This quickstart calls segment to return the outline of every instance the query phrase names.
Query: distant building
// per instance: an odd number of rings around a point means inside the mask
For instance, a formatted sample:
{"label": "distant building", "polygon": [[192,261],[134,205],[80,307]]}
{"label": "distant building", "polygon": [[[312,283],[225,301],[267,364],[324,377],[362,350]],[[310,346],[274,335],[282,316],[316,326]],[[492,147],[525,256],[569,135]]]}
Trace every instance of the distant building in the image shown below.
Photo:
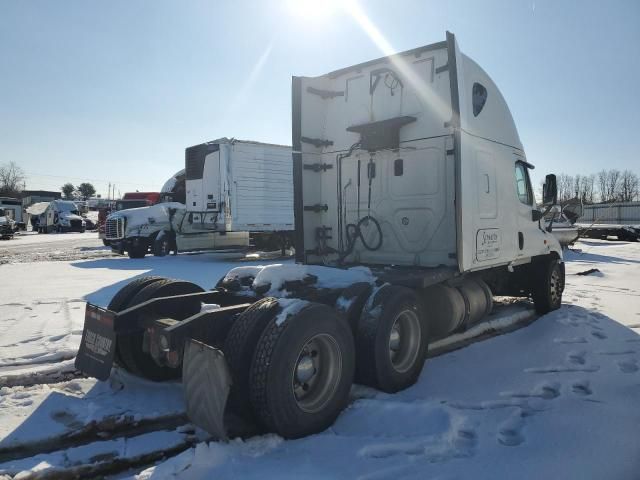
{"label": "distant building", "polygon": [[25,190],[21,192],[22,200],[22,204],[25,209],[35,203],[42,202],[49,202],[54,200],[61,199],[61,192],[38,190]]}

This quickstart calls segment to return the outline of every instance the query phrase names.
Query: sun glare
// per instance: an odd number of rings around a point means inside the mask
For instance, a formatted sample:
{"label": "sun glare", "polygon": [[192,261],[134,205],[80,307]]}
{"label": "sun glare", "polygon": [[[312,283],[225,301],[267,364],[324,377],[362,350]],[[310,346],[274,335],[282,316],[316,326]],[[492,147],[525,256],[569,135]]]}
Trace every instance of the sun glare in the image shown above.
{"label": "sun glare", "polygon": [[286,0],[287,9],[293,16],[299,19],[314,22],[322,21],[327,19],[336,13],[341,7],[342,2],[339,0]]}

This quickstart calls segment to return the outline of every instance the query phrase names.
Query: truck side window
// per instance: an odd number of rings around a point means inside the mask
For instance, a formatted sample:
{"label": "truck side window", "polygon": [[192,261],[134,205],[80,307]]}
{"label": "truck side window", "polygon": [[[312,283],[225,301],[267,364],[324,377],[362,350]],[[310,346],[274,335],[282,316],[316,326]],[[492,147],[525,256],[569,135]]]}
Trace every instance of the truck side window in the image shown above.
{"label": "truck side window", "polygon": [[531,205],[533,202],[533,198],[528,174],[527,169],[522,163],[518,162],[515,165],[515,177],[517,194],[521,202],[527,205]]}
{"label": "truck side window", "polygon": [[486,102],[488,94],[486,88],[481,84],[477,82],[473,84],[472,91],[472,98],[473,114],[476,118],[482,110]]}

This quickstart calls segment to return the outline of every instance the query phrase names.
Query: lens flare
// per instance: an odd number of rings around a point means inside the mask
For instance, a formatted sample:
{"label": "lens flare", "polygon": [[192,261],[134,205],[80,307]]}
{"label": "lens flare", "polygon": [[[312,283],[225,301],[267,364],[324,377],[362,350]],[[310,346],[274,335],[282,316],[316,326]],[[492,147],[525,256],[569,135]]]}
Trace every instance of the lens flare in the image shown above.
{"label": "lens flare", "polygon": [[369,17],[356,0],[346,0],[340,3],[342,9],[353,19],[385,56],[391,56],[391,63],[411,86],[419,97],[425,104],[430,106],[443,121],[450,119],[452,114],[451,108],[448,102],[443,100],[429,85],[424,83],[407,62],[402,57],[392,57],[396,51]]}

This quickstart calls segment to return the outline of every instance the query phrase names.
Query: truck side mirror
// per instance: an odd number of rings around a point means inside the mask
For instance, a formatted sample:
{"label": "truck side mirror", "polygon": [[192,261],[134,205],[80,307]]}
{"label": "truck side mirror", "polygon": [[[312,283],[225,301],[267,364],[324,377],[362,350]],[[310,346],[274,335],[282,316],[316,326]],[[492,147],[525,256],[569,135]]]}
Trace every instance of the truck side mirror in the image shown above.
{"label": "truck side mirror", "polygon": [[545,180],[543,187],[543,205],[548,206],[553,205],[557,203],[557,191],[556,176],[553,174],[547,174]]}

